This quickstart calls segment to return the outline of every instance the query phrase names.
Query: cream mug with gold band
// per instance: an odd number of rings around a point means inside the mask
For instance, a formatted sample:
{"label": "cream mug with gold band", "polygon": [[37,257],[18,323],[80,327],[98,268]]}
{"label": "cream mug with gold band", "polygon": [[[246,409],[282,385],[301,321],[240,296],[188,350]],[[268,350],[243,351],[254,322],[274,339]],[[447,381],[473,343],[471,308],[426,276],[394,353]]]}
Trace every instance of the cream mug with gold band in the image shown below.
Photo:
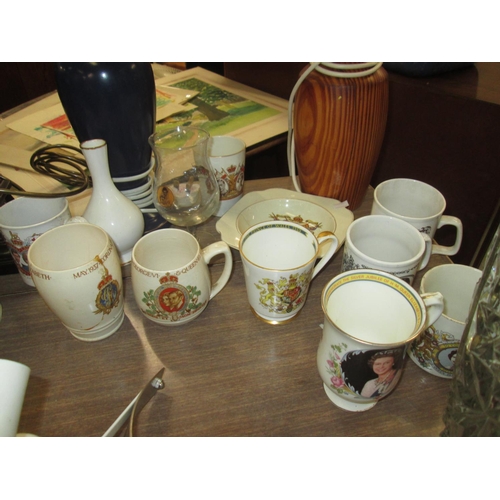
{"label": "cream mug with gold band", "polygon": [[101,227],[85,222],[70,223],[54,228],[40,236],[31,246],[28,255],[30,271],[37,290],[47,305],[74,337],[84,341],[96,341],[109,337],[118,330],[124,320],[124,307],[123,288],[120,256],[111,238]]}
{"label": "cream mug with gold band", "polygon": [[443,310],[443,296],[439,293],[420,295],[406,282],[388,273],[374,270],[354,270],[339,274],[323,288],[321,300],[324,316],[323,334],[317,352],[317,366],[327,395],[333,403],[343,409],[356,412],[368,410],[394,390],[401,376],[407,345],[438,319]]}
{"label": "cream mug with gold band", "polygon": [[[296,223],[271,221],[257,224],[246,230],[240,238],[239,247],[242,260],[248,299],[253,312],[262,320],[271,324],[281,324],[289,321],[298,314],[304,305],[311,281],[333,256],[338,246],[338,241],[332,232],[320,233],[318,238],[307,229]],[[316,264],[316,261],[320,255],[320,244],[329,240],[331,244]]]}

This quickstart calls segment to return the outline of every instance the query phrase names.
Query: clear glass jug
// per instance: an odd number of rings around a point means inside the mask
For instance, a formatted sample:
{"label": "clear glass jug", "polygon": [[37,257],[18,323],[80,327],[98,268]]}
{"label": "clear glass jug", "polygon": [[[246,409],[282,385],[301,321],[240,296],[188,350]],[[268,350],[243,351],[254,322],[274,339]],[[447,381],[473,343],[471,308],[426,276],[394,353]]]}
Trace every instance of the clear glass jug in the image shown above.
{"label": "clear glass jug", "polygon": [[154,134],[149,137],[149,142],[153,150],[155,161],[155,171],[153,187],[153,198],[154,204],[159,213],[168,221],[177,226],[191,227],[202,223],[217,212],[220,201],[219,187],[210,165],[207,152],[209,133],[199,127],[178,127],[173,130]]}

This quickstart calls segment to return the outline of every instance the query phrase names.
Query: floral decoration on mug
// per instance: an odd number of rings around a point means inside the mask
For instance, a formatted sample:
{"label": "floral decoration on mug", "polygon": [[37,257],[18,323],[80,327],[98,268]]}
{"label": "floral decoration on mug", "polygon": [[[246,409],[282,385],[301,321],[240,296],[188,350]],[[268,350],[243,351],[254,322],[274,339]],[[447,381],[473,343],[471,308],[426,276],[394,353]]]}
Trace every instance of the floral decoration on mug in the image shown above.
{"label": "floral decoration on mug", "polygon": [[282,277],[278,280],[273,280],[269,278],[264,278],[254,285],[260,292],[259,303],[270,312],[286,314],[293,312],[304,300],[309,286],[310,272],[305,272],[300,274],[290,274],[289,279]]}

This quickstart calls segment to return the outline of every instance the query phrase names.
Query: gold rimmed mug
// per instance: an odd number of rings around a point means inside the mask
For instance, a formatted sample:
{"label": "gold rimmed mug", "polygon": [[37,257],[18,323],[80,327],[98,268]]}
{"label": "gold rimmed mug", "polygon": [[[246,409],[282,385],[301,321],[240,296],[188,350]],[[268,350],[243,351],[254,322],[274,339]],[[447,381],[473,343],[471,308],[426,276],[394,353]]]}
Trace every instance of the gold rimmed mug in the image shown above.
{"label": "gold rimmed mug", "polygon": [[[298,314],[304,305],[311,281],[334,255],[339,242],[333,233],[327,232],[317,238],[308,230],[298,224],[289,222],[270,221],[256,224],[245,231],[240,239],[239,248],[242,260],[248,298],[251,308],[258,318],[270,324],[276,325],[289,322]],[[316,262],[320,255],[320,244],[331,239],[328,251]]]}

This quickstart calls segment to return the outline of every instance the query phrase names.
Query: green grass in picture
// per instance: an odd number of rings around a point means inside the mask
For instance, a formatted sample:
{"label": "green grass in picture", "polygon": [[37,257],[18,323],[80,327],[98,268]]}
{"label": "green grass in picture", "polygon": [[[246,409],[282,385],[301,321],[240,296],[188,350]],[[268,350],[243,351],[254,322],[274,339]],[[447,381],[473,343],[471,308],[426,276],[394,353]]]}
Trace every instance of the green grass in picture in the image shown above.
{"label": "green grass in picture", "polygon": [[234,131],[274,116],[281,112],[201,81],[195,78],[188,80],[174,84],[172,86],[190,90],[196,90],[200,93],[190,102],[198,107],[193,110],[172,116],[157,124],[156,130],[160,133],[179,125],[186,126],[199,126],[208,131],[212,136],[228,134]]}

